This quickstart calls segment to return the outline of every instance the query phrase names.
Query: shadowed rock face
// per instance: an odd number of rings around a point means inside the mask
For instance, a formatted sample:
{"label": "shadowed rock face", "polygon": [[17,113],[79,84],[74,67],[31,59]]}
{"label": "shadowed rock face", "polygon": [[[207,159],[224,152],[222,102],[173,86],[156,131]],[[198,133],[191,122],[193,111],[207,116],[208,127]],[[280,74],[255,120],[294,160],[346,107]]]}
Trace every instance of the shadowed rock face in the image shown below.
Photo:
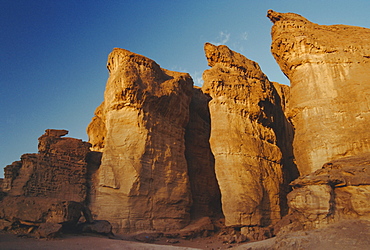
{"label": "shadowed rock face", "polygon": [[182,228],[188,224],[190,219],[191,196],[185,152],[185,128],[189,119],[189,104],[191,99],[193,82],[188,74],[169,71],[162,68],[152,60],[122,49],[114,49],[109,56],[107,65],[110,75],[107,83],[103,102],[101,106],[97,108],[96,116],[88,127],[88,133],[94,150],[99,150],[103,152],[101,165],[95,178],[95,198],[92,202],[92,209],[98,218],[109,220],[113,225],[114,230],[123,232],[152,229],[163,231]]}
{"label": "shadowed rock face", "polygon": [[218,217],[222,215],[221,206],[221,199],[219,186],[216,179],[214,161],[214,157],[210,147],[209,141],[211,129],[211,122],[208,104],[211,98],[208,95],[204,94],[200,88],[194,86],[192,99],[190,105],[190,117],[188,125],[186,126],[185,141],[186,148],[185,152],[187,163],[193,202],[191,213],[193,218],[203,217],[205,216]]}
{"label": "shadowed rock face", "polygon": [[272,28],[272,44],[271,51],[280,67],[291,83],[289,108],[288,112],[295,128],[295,136],[293,146],[298,168],[301,174],[307,174],[313,172],[326,162],[345,156],[355,155],[370,150],[368,123],[370,119],[370,102],[369,98],[370,90],[370,29],[343,25],[319,25],[311,22],[299,15],[291,13],[281,13],[269,11],[268,16],[274,24]]}
{"label": "shadowed rock face", "polygon": [[[283,182],[282,164],[283,158],[282,152],[278,145],[278,139],[273,128],[278,127],[276,114],[283,116],[280,100],[273,85],[261,71],[258,64],[231,50],[225,46],[216,46],[206,43],[205,50],[208,63],[212,68],[203,73],[204,85],[202,90],[212,98],[209,103],[211,119],[211,126],[210,145],[215,158],[215,169],[222,196],[222,207],[225,218],[226,226],[242,227],[249,226],[265,227],[279,220],[281,215],[280,196],[280,188]],[[286,126],[280,122],[281,127]]]}

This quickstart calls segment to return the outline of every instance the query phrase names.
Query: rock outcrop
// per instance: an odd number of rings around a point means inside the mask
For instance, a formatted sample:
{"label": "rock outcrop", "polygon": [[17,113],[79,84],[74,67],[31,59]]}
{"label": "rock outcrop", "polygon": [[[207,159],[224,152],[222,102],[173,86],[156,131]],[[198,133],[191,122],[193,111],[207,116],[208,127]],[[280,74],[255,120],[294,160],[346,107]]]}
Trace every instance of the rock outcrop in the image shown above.
{"label": "rock outcrop", "polygon": [[[254,232],[253,227],[266,227],[278,221],[281,216],[281,186],[284,182],[282,168],[283,156],[282,151],[279,147],[278,137],[274,130],[285,126],[282,117],[278,118],[277,114],[284,116],[281,105],[281,101],[274,86],[262,72],[256,63],[222,45],[218,47],[208,43],[204,45],[208,63],[212,68],[204,72],[203,76],[204,82],[203,91],[211,96],[209,104],[211,119],[211,128],[210,145],[215,158],[215,169],[222,196],[222,207],[225,218],[225,224],[229,226],[238,227],[249,236],[254,237],[248,232]],[[277,124],[278,119],[282,123]]]}
{"label": "rock outcrop", "polygon": [[[64,137],[69,131],[48,129],[39,139],[38,154],[23,154],[20,160],[5,167],[5,178],[0,180],[0,229],[35,231],[41,237],[52,237],[63,231],[73,230],[111,235],[112,231],[133,234],[137,240],[148,242],[160,236],[188,238],[213,234],[221,228],[220,239],[227,243],[251,240],[262,240],[278,233],[278,237],[270,241],[270,246],[304,246],[305,242],[285,240],[294,231],[316,229],[335,223],[341,227],[345,220],[352,220],[351,225],[365,228],[370,220],[370,132],[366,129],[370,119],[370,36],[370,29],[341,25],[324,26],[315,24],[296,14],[269,11],[268,16],[274,24],[272,28],[272,52],[281,69],[291,81],[291,87],[271,82],[256,63],[222,45],[205,44],[205,52],[210,68],[203,73],[204,84],[202,88],[194,87],[190,75],[163,69],[153,60],[123,49],[115,49],[109,54],[107,66],[110,74],[107,83],[103,101],[88,127],[89,143],[76,139]],[[318,235],[314,234],[303,239],[316,239]]]}
{"label": "rock outcrop", "polygon": [[290,209],[290,214],[281,223],[289,222],[285,229],[300,230],[324,227],[328,224],[348,219],[353,219],[370,220],[370,209],[368,202],[370,199],[370,152],[356,156],[346,157],[326,163],[322,168],[308,175],[302,176],[295,180],[291,184],[294,189],[288,196],[288,202]]}
{"label": "rock outcrop", "polygon": [[185,156],[185,128],[189,120],[189,104],[191,100],[193,83],[189,74],[175,72],[163,69],[152,60],[140,55],[121,49],[114,49],[109,56],[107,67],[110,73],[104,96],[104,102],[97,109],[96,114],[88,128],[89,138],[94,150],[103,152],[100,168],[95,176],[95,184],[92,189],[95,193],[91,208],[97,218],[107,220],[112,223],[115,232],[125,232],[145,230],[158,230],[163,231],[182,228],[190,222],[190,210],[192,202],[187,163]]}
{"label": "rock outcrop", "polygon": [[30,227],[30,233],[35,227],[40,229],[39,235],[44,236],[53,235],[63,227],[71,227],[76,226],[81,216],[84,215],[87,222],[92,223],[92,218],[88,209],[85,205],[88,194],[88,181],[87,177],[88,169],[88,158],[90,144],[81,140],[72,138],[62,138],[69,132],[65,130],[56,130],[48,129],[39,139],[38,154],[26,154],[22,155],[21,160],[13,163],[5,168],[5,176],[2,189],[6,195],[0,201],[0,221],[9,229],[22,225]]}
{"label": "rock outcrop", "polygon": [[22,155],[21,160],[13,163],[5,168],[5,176],[3,190],[7,192],[11,196],[44,197],[80,202],[84,202],[87,194],[86,176],[87,172],[87,164],[86,159],[89,152],[90,144],[78,139],[61,137],[69,132],[65,130],[54,130],[48,129],[39,139],[39,143],[38,147],[39,153],[35,154],[26,154]]}
{"label": "rock outcrop", "polygon": [[368,129],[368,125],[370,118],[370,101],[368,97],[370,93],[370,29],[344,25],[318,25],[297,14],[289,13],[280,13],[269,10],[268,16],[274,24],[272,28],[272,44],[271,51],[284,74],[289,78],[291,84],[288,114],[293,123],[295,130],[295,134],[293,146],[298,169],[302,175],[308,174],[316,170],[326,162],[346,156],[351,156],[370,151],[370,133]]}

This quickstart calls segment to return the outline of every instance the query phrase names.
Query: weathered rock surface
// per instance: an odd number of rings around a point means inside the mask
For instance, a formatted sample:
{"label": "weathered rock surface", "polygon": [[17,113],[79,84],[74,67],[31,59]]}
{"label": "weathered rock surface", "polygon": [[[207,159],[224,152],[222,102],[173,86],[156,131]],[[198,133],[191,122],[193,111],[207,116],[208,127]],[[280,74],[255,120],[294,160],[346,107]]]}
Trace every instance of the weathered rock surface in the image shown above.
{"label": "weathered rock surface", "polygon": [[96,185],[91,189],[95,190],[95,198],[92,202],[92,212],[100,219],[109,220],[113,226],[113,230],[123,232],[143,230],[165,230],[178,229],[187,225],[190,220],[191,195],[185,153],[185,144],[184,139],[185,127],[189,119],[189,104],[191,99],[193,82],[189,75],[161,69],[159,65],[152,60],[122,49],[114,49],[108,60],[108,68],[110,75],[107,83],[103,102],[96,112],[96,116],[88,127],[89,136],[94,150],[101,150],[103,154],[100,167],[96,176]]}
{"label": "weathered rock surface", "polygon": [[13,182],[17,177],[19,175],[19,171],[22,166],[22,162],[20,161],[16,161],[11,164],[5,167],[4,170],[4,180],[3,178],[1,185],[2,183],[1,190],[4,192],[8,192],[11,190],[13,183]]}
{"label": "weathered rock surface", "polygon": [[60,234],[62,230],[62,225],[57,223],[47,222],[42,224],[38,227],[37,233],[38,237],[45,238],[53,238],[57,236],[58,236],[59,232]]}
{"label": "weathered rock surface", "polygon": [[112,226],[109,221],[103,220],[97,220],[89,223],[85,223],[81,225],[82,229],[80,230],[83,232],[90,233],[94,233],[106,235],[111,235],[112,233]]}
{"label": "weathered rock surface", "polygon": [[[328,247],[328,245],[306,244],[306,241],[329,240],[334,239],[290,232],[299,230],[320,229],[334,223],[340,227],[349,219],[358,219],[358,228],[368,230],[368,223],[360,220],[370,220],[370,149],[370,134],[366,126],[370,117],[369,95],[370,91],[370,30],[362,28],[341,25],[325,26],[315,24],[296,14],[269,11],[268,16],[274,23],[272,30],[272,53],[283,71],[291,81],[291,87],[270,82],[256,63],[224,46],[205,45],[205,51],[210,69],[203,72],[204,84],[203,89],[195,88],[189,74],[164,70],[152,59],[121,49],[116,49],[109,55],[107,67],[110,73],[104,96],[104,102],[95,110],[95,116],[87,129],[90,144],[71,138],[61,138],[69,132],[65,130],[48,130],[39,139],[39,154],[23,154],[21,160],[5,167],[5,179],[0,179],[0,229],[36,231],[40,237],[49,237],[70,229],[109,235],[113,232],[133,233],[138,241],[150,242],[161,236],[188,238],[209,235],[220,229],[227,243],[239,243],[249,240],[264,240],[278,232],[278,236],[268,242],[270,248]],[[171,239],[171,243],[178,243],[178,239]],[[294,157],[298,164],[299,172],[294,163]]]}
{"label": "weathered rock surface", "polygon": [[13,163],[5,168],[5,176],[3,189],[11,196],[44,197],[53,198],[62,200],[82,202],[86,199],[86,178],[87,168],[86,155],[90,152],[89,148],[90,144],[74,138],[60,138],[69,132],[62,130],[46,130],[46,133],[39,138],[39,154],[26,154],[22,155],[21,160]]}
{"label": "weathered rock surface", "polygon": [[41,236],[52,234],[49,230],[57,229],[55,232],[59,231],[59,226],[54,225],[62,224],[76,225],[82,214],[84,214],[87,221],[93,221],[84,203],[87,197],[88,182],[87,177],[88,164],[86,160],[88,157],[90,144],[74,138],[61,138],[69,132],[65,130],[56,130],[48,129],[39,139],[39,153],[35,154],[26,154],[22,155],[21,160],[13,163],[5,168],[5,177],[2,188],[6,194],[0,202],[0,218],[13,224],[20,224],[33,227],[37,227],[46,223],[50,223],[41,227]]}
{"label": "weathered rock surface", "polygon": [[281,131],[285,130],[282,119],[278,126],[276,114],[284,116],[282,112],[281,101],[274,86],[261,71],[258,64],[231,50],[225,46],[216,46],[206,43],[205,50],[208,63],[212,68],[204,72],[203,76],[204,82],[203,91],[208,94],[212,99],[209,103],[211,118],[211,126],[210,145],[215,158],[215,169],[222,196],[222,207],[226,226],[243,227],[264,227],[276,222],[281,218],[281,191],[280,186],[284,183],[282,169],[283,156],[274,128],[280,127]]}
{"label": "weathered rock surface", "polygon": [[289,116],[293,123],[295,130],[295,134],[293,146],[298,168],[302,175],[308,174],[316,170],[326,162],[343,157],[370,151],[368,123],[370,119],[370,102],[369,98],[370,90],[370,30],[365,28],[343,25],[319,25],[311,22],[299,15],[291,13],[280,13],[269,10],[268,16],[274,24],[272,28],[272,44],[271,51],[283,72],[289,79],[291,84],[289,106]]}
{"label": "weathered rock surface", "polygon": [[345,157],[325,164],[322,168],[308,175],[300,177],[291,183],[294,189],[288,196],[288,202],[290,209],[290,213],[285,220],[280,223],[286,223],[285,231],[318,228],[325,226],[328,224],[347,219],[353,219],[370,220],[370,207],[368,203],[370,199],[370,154],[366,153],[358,156]]}
{"label": "weathered rock surface", "polygon": [[94,115],[95,115],[90,123],[87,128],[87,133],[89,136],[89,141],[92,145],[91,150],[95,151],[96,152],[102,152],[104,148],[104,141],[107,133],[107,129],[105,123],[105,113],[103,113],[104,103],[103,101],[100,106],[95,109]]}

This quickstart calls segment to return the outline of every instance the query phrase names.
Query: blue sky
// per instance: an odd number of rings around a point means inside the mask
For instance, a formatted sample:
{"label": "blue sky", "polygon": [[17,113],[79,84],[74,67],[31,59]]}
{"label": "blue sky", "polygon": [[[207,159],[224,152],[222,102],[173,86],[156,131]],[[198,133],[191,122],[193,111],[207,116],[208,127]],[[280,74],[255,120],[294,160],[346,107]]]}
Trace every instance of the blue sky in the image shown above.
{"label": "blue sky", "polygon": [[[66,129],[70,131],[68,136],[87,140],[86,128],[92,117],[95,109],[103,100],[104,89],[108,74],[106,67],[107,56],[114,47],[124,48],[155,60],[163,68],[190,73],[197,85],[201,85],[201,76],[203,71],[208,68],[203,49],[204,42],[223,44],[257,62],[270,80],[290,84],[280,70],[270,53],[270,31],[272,24],[266,17],[267,10],[271,9],[281,12],[292,12],[300,14],[312,21],[321,24],[345,24],[370,28],[370,1],[366,0],[337,1],[314,0],[307,1],[289,0],[274,1],[262,0],[251,1],[247,0],[210,1],[196,0],[179,1],[175,0],[164,1],[128,0],[124,1],[112,0],[99,1],[41,0],[0,0],[0,131],[0,168],[20,159],[21,154],[37,152],[37,138],[43,134],[45,129],[52,128]],[[0,170],[0,178],[4,173]]]}

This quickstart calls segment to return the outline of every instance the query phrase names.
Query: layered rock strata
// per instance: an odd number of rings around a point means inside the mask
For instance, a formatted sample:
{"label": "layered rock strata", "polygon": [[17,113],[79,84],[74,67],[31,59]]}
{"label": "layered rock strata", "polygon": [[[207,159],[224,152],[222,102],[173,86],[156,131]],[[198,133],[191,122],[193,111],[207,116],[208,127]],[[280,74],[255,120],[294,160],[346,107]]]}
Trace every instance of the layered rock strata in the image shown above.
{"label": "layered rock strata", "polygon": [[278,221],[281,216],[281,193],[280,187],[284,183],[282,169],[283,154],[278,145],[278,139],[273,128],[284,127],[284,124],[277,124],[277,114],[283,115],[280,99],[274,86],[262,72],[256,63],[222,45],[216,46],[208,43],[204,45],[208,63],[212,68],[205,71],[203,75],[204,82],[203,91],[211,96],[209,104],[211,119],[211,126],[210,145],[215,158],[215,169],[222,196],[222,205],[226,226],[245,227],[243,231],[247,231],[253,227],[266,227]]}
{"label": "layered rock strata", "polygon": [[289,226],[285,226],[286,230],[290,230],[319,228],[331,223],[349,219],[353,219],[370,220],[370,209],[368,202],[370,199],[370,153],[365,153],[357,156],[346,157],[326,163],[322,168],[308,175],[300,177],[291,183],[294,189],[288,196],[288,202],[290,209],[290,213],[285,221],[290,220]]}
{"label": "layered rock strata", "polygon": [[21,156],[21,161],[17,161],[5,168],[5,176],[3,189],[11,196],[43,197],[54,198],[61,200],[84,202],[87,195],[87,187],[86,183],[87,165],[86,158],[89,152],[90,144],[81,140],[72,138],[62,138],[69,132],[65,130],[56,130],[48,129],[39,139],[39,143],[38,147],[39,153],[35,154],[25,154]]}
{"label": "layered rock strata", "polygon": [[291,82],[289,110],[289,116],[293,123],[295,130],[295,134],[293,146],[298,168],[302,175],[311,173],[319,168],[326,162],[346,156],[356,155],[370,150],[370,133],[368,129],[368,122],[370,118],[370,102],[369,98],[370,90],[370,29],[344,25],[318,25],[297,14],[289,13],[280,13],[269,10],[268,16],[274,24],[271,31],[272,37],[271,51],[281,69]]}
{"label": "layered rock strata", "polygon": [[72,138],[63,138],[69,132],[65,130],[56,130],[48,129],[39,139],[38,154],[26,154],[22,155],[21,160],[13,163],[5,168],[5,176],[2,189],[5,195],[0,202],[0,224],[5,225],[9,229],[16,227],[20,224],[27,227],[31,227],[29,232],[38,227],[43,228],[45,223],[54,224],[50,227],[58,231],[64,225],[75,226],[83,213],[87,221],[92,223],[92,218],[85,204],[88,194],[88,179],[87,181],[88,164],[87,160],[90,152],[89,148],[90,144],[81,140]]}
{"label": "layered rock strata", "polygon": [[95,192],[91,207],[96,217],[108,220],[112,223],[115,231],[126,232],[144,230],[158,230],[163,231],[182,228],[188,224],[190,220],[191,194],[185,152],[185,128],[189,119],[189,104],[191,99],[193,82],[188,74],[175,72],[163,69],[152,60],[140,55],[121,49],[114,49],[109,56],[107,65],[110,75],[108,79],[104,96],[104,102],[97,109],[96,114],[88,128],[88,134],[94,150],[100,150],[103,154],[100,167],[97,173],[94,188]]}

